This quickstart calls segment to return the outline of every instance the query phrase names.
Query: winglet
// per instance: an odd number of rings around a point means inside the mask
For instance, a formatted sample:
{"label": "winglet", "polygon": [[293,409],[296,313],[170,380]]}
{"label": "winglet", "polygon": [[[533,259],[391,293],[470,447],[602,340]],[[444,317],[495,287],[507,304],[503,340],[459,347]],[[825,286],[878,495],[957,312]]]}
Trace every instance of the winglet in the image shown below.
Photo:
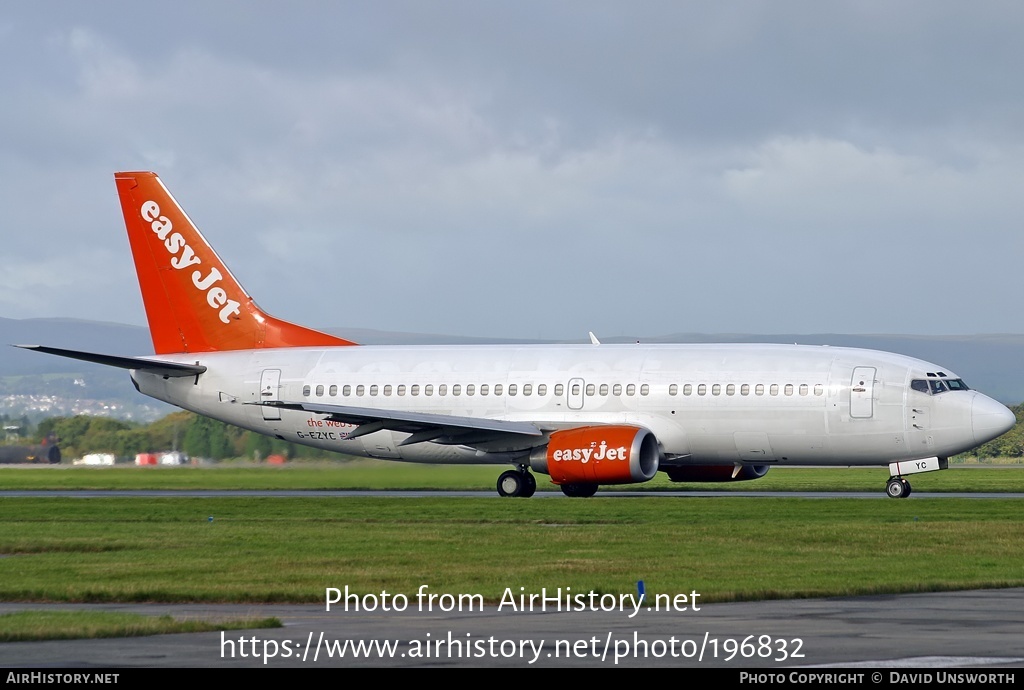
{"label": "winglet", "polygon": [[272,317],[262,311],[240,285],[156,175],[151,172],[120,172],[114,174],[156,354],[309,346],[355,345],[350,341]]}

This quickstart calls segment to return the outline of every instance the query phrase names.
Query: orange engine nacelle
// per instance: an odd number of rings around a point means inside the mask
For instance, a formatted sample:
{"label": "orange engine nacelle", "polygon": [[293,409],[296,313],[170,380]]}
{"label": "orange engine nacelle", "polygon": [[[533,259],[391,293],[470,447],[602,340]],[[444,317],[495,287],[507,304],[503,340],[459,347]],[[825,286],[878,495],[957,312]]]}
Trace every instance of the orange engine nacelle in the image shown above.
{"label": "orange engine nacelle", "polygon": [[769,465],[745,465],[740,467],[738,471],[734,465],[686,465],[664,469],[673,482],[719,482],[742,481],[761,478],[769,471]]}
{"label": "orange engine nacelle", "polygon": [[530,457],[531,469],[550,475],[552,482],[559,485],[580,483],[591,484],[616,484],[645,482],[653,478],[659,468],[660,452],[656,437],[648,430],[632,426],[591,426],[559,431],[552,434],[546,447],[538,448]]}

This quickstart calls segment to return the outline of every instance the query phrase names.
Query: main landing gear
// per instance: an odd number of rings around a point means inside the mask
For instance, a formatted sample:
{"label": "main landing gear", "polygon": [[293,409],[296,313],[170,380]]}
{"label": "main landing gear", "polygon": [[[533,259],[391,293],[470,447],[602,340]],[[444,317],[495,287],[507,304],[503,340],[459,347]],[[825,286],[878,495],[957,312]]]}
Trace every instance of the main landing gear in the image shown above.
{"label": "main landing gear", "polygon": [[571,497],[588,498],[594,496],[598,488],[598,484],[582,483],[567,483],[560,486],[564,495]]}
{"label": "main landing gear", "polygon": [[500,496],[505,497],[517,497],[528,498],[534,495],[537,487],[536,479],[522,464],[518,469],[510,470],[503,472],[499,477],[497,483],[497,491]]}
{"label": "main landing gear", "polygon": [[891,498],[905,498],[909,497],[912,491],[911,485],[907,479],[902,477],[894,476],[888,480],[886,487],[886,493]]}

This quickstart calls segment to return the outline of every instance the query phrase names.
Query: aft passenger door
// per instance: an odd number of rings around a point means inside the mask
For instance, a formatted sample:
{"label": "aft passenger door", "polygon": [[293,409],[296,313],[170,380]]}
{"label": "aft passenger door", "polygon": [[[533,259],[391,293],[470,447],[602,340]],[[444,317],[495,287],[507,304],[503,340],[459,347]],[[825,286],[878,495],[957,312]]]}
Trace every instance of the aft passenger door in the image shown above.
{"label": "aft passenger door", "polygon": [[[269,369],[263,371],[261,376],[260,393],[260,402],[275,402],[280,400],[280,382],[281,370],[277,369]],[[280,410],[279,407],[263,405],[261,407],[264,421],[277,421],[281,420]]]}

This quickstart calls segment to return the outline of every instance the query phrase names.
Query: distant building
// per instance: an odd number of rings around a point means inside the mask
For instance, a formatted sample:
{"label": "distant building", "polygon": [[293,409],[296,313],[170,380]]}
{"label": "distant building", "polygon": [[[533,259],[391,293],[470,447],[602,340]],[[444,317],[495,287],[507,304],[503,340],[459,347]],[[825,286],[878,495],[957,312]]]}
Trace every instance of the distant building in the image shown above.
{"label": "distant building", "polygon": [[111,466],[115,464],[116,458],[114,454],[110,453],[93,453],[84,455],[82,458],[72,461],[74,465]]}

